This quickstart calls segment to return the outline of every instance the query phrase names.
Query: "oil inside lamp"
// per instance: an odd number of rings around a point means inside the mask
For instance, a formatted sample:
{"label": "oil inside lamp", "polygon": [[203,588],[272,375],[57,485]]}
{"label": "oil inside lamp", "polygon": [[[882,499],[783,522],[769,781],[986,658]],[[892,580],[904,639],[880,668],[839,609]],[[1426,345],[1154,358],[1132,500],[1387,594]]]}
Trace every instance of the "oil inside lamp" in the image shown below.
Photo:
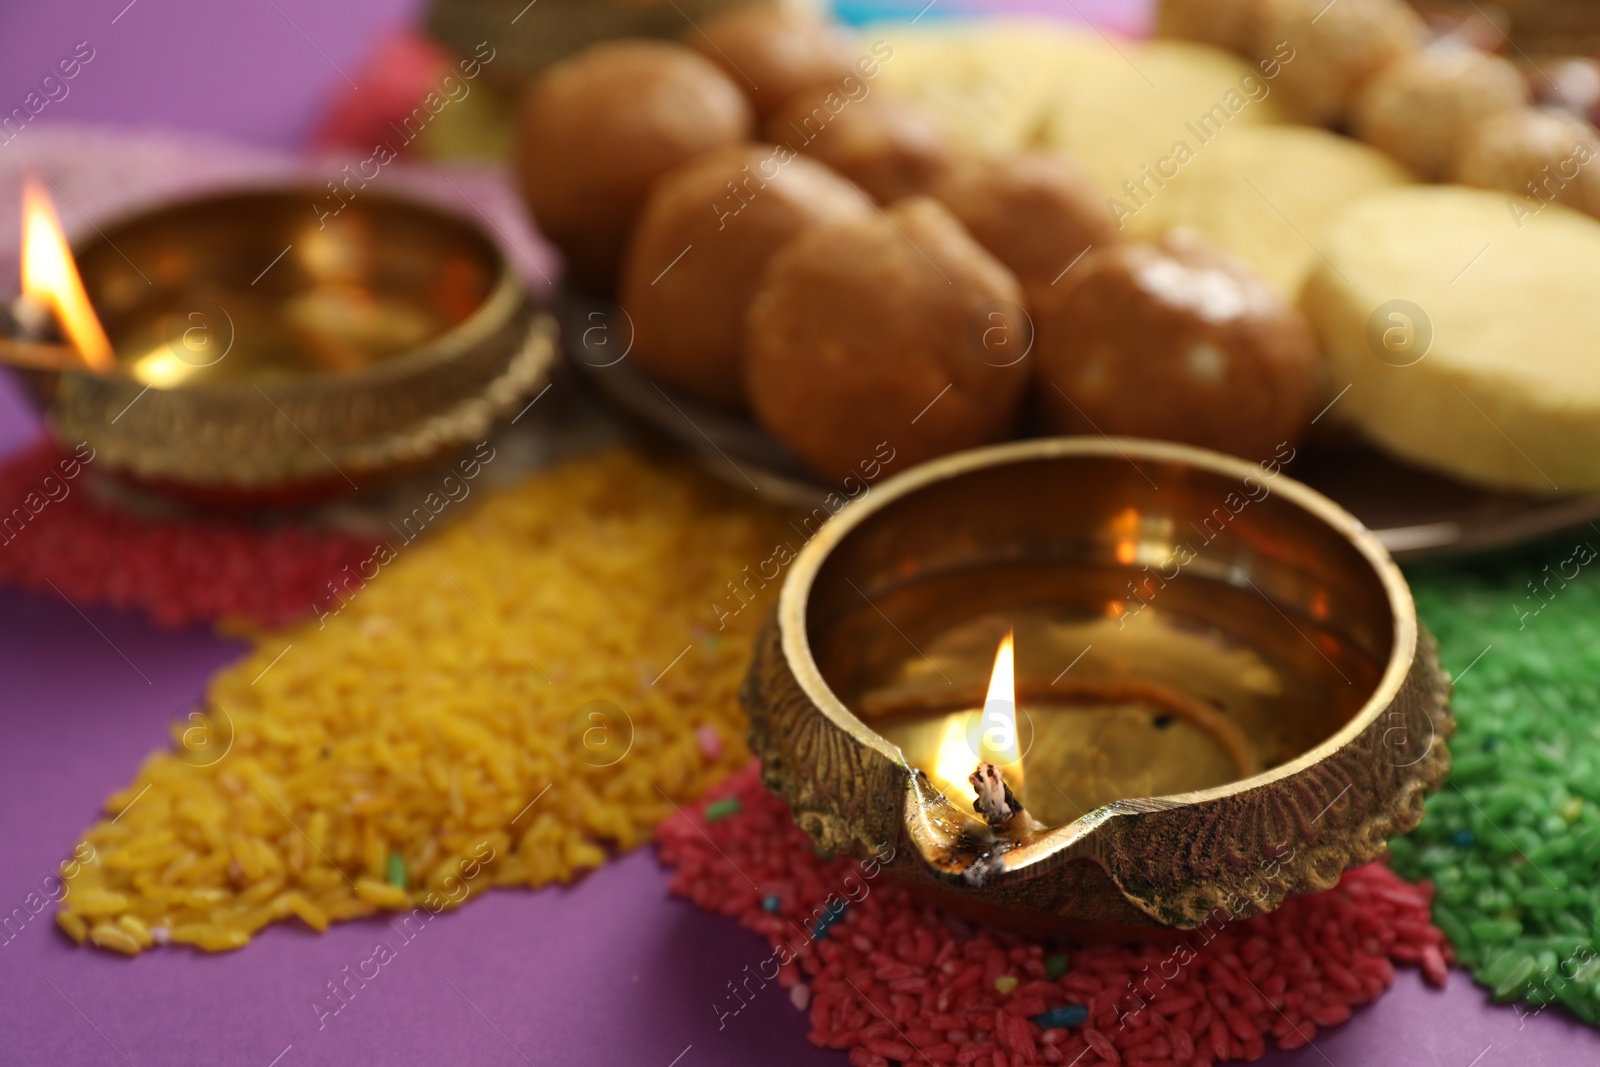
{"label": "oil inside lamp", "polygon": [[[1256,773],[1282,759],[1277,753],[1305,743],[1297,736],[1279,742],[1272,708],[1282,690],[1282,675],[1248,649],[1220,650],[1209,633],[1181,625],[1153,606],[1129,624],[1107,614],[1089,617],[1043,605],[980,613],[961,620],[953,607],[933,632],[914,635],[919,654],[891,631],[907,653],[897,655],[891,642],[871,658],[872,668],[843,684],[852,709],[926,774],[930,795],[939,793],[966,822],[981,828],[989,813],[975,811],[972,775],[983,765],[991,766],[1031,819],[1046,827],[1065,826],[1112,802],[1183,793],[1218,786]],[[973,604],[969,590],[961,589],[947,604]],[[992,658],[987,691],[978,682]],[[1240,615],[1258,608],[1240,599]],[[1125,666],[1131,658],[1145,665],[1137,672]]]}
{"label": "oil inside lamp", "polygon": [[23,225],[21,247],[22,295],[13,313],[26,332],[34,334],[24,340],[42,341],[44,314],[52,312],[61,329],[82,362],[94,371],[105,372],[114,365],[113,348],[91,305],[49,194],[31,175],[24,180],[22,199]]}
{"label": "oil inside lamp", "polygon": [[[980,643],[993,649],[999,613],[985,613],[956,624],[919,646],[927,655],[903,659],[858,691],[853,707],[926,778],[912,832],[935,867],[980,886],[1007,867],[1006,855],[1049,830],[1079,821],[1091,827],[1102,805],[1219,786],[1263,770],[1262,753],[1227,706],[1250,710],[1245,698],[1267,696],[1278,687],[1269,673],[1235,655],[1220,655],[1204,636],[1169,627],[1153,608],[1126,629],[1113,618],[1063,620],[1054,611],[1024,608],[1013,616],[1015,628],[998,643],[986,693],[977,687],[974,669]],[[1146,642],[1173,677],[1141,676],[1123,670],[1113,657]],[[1039,670],[1054,660],[1074,663],[1071,672]]]}

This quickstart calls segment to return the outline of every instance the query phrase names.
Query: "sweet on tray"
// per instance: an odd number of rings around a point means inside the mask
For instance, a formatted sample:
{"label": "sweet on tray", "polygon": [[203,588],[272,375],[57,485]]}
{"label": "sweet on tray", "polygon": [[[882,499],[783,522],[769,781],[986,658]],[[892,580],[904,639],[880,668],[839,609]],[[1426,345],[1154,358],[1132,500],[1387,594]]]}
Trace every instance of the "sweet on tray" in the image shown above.
{"label": "sweet on tray", "polygon": [[[594,123],[574,124],[562,147],[525,136],[526,172],[552,174],[570,167],[606,188],[608,169],[636,184],[648,225],[635,228],[617,313],[637,330],[636,365],[660,384],[754,423],[818,477],[852,469],[865,443],[902,439],[914,458],[1037,431],[1140,433],[1261,457],[1254,437],[1198,428],[1239,415],[1281,443],[1305,437],[1315,418],[1411,464],[1479,486],[1549,495],[1589,490],[1600,476],[1600,461],[1564,459],[1564,478],[1516,475],[1497,432],[1464,397],[1473,391],[1450,373],[1391,374],[1398,355],[1345,321],[1403,298],[1432,320],[1408,322],[1447,345],[1459,328],[1455,298],[1416,299],[1464,269],[1419,221],[1396,215],[1389,243],[1412,251],[1383,275],[1382,293],[1364,288],[1334,317],[1326,278],[1302,296],[1308,275],[1327,268],[1344,222],[1394,189],[1447,179],[1490,188],[1518,229],[1555,202],[1600,213],[1600,136],[1577,114],[1536,106],[1522,70],[1475,44],[1494,42],[1453,24],[1436,32],[1402,0],[1168,0],[1159,10],[1157,39],[1119,42],[1092,30],[1019,22],[871,26],[855,39],[856,63],[845,63],[838,33],[796,14],[756,9],[721,17],[708,36],[729,41],[718,63],[760,116],[763,142],[740,157],[655,158],[650,186],[638,155],[611,158],[604,93],[593,94]],[[1181,229],[1184,248],[1238,257],[1229,268],[1259,297],[1292,359],[1203,359],[1209,378],[1183,378],[1137,314],[1108,315],[1097,298],[1071,291],[1100,276],[1119,241],[1154,242]],[[916,195],[938,199],[1009,277],[977,293],[950,287],[935,253],[898,222],[893,206]],[[1149,303],[1202,304],[1201,272],[1177,270],[1164,290],[1151,271],[1128,271],[1125,281]],[[1036,366],[1028,400],[965,408],[977,395],[1008,396],[1002,347]],[[579,283],[602,295],[611,287],[586,267],[593,235],[559,217],[550,230],[577,258]],[[828,288],[879,287],[806,307],[805,345],[767,333],[778,323],[799,337],[798,312],[776,310]],[[1498,322],[1522,321],[1508,287],[1477,286],[1473,308]],[[1491,389],[1510,423],[1544,424],[1526,388]],[[1105,377],[1082,376],[1091,354],[1062,355],[1090,334],[1102,343]],[[1249,334],[1252,313],[1213,306],[1220,333]],[[1417,404],[1429,415],[1403,429],[1372,414]],[[595,66],[594,49],[551,70],[544,86]],[[660,63],[710,47],[690,33],[684,46],[652,44]],[[876,228],[890,237],[869,253],[844,238]],[[1579,241],[1600,223],[1570,216],[1558,226]],[[1533,254],[1513,241],[1494,253],[1518,264]],[[1515,360],[1509,354],[1473,362],[1473,375]],[[552,105],[541,85],[528,97],[529,114]],[[1542,320],[1570,341],[1568,315]],[[1016,286],[1015,316],[998,308]],[[1294,365],[1293,386],[1270,369]],[[911,282],[922,268],[939,286]]]}

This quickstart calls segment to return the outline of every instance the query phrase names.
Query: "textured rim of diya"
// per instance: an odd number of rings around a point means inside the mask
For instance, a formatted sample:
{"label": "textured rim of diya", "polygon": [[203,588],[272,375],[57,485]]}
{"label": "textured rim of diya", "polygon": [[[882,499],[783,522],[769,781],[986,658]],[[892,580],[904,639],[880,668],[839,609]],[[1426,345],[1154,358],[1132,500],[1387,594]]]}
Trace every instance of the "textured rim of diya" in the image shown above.
{"label": "textured rim of diya", "polygon": [[[357,207],[418,213],[467,234],[484,249],[491,282],[483,301],[470,314],[419,346],[349,374],[308,374],[271,383],[264,397],[250,382],[205,383],[150,389],[128,375],[28,369],[20,371],[57,440],[90,443],[99,462],[156,484],[252,490],[299,483],[343,482],[343,477],[421,463],[450,449],[480,441],[521,399],[547,379],[557,356],[557,327],[552,316],[534,307],[504,251],[469,219],[411,197],[365,192]],[[326,194],[307,185],[229,190],[129,214],[84,238],[73,251],[80,257],[89,245],[116,240],[119,231],[225,201],[269,199],[302,207]]]}
{"label": "textured rim of diya", "polygon": [[1179,464],[1237,480],[1262,471],[1254,464],[1183,445],[1130,439],[1049,438],[993,446],[944,457],[884,482],[824,525],[790,565],[777,610],[760,637],[741,697],[751,720],[750,742],[768,787],[791,803],[797,823],[823,848],[843,854],[882,856],[885,842],[895,846],[890,870],[962,911],[1011,925],[1074,936],[1150,936],[1152,928],[1185,929],[1275,909],[1288,894],[1332,888],[1345,870],[1382,856],[1389,840],[1422,820],[1424,795],[1438,788],[1449,768],[1450,680],[1439,664],[1435,641],[1419,625],[1409,587],[1387,552],[1360,522],[1316,491],[1279,474],[1272,491],[1348,540],[1381,583],[1392,618],[1393,645],[1377,687],[1352,717],[1330,737],[1283,764],[1218,787],[1167,796],[1119,800],[1016,846],[980,880],[953,876],[935,860],[930,826],[962,816],[900,750],[863,722],[831,691],[813,655],[807,631],[807,609],[815,579],[834,549],[865,521],[894,501],[950,478],[1012,463],[1078,457]]}

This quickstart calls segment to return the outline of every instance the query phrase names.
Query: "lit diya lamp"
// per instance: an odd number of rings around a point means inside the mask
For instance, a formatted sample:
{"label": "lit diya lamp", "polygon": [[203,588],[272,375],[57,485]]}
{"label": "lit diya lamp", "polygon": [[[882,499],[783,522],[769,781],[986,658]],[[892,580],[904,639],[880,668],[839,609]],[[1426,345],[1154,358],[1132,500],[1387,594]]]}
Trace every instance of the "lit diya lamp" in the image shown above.
{"label": "lit diya lamp", "polygon": [[743,696],[767,784],[792,804],[798,824],[829,850],[866,856],[894,847],[893,872],[960,909],[1033,930],[1085,936],[1142,936],[1275,908],[1287,894],[1331,887],[1345,869],[1379,857],[1389,838],[1412,828],[1448,768],[1449,684],[1399,571],[1373,536],[1333,502],[1271,469],[1176,444],[1062,437],[978,449],[926,464],[874,489],[826,524],[790,566],[776,616],[760,641]]}
{"label": "lit diya lamp", "polygon": [[511,412],[546,380],[555,355],[553,320],[534,308],[504,253],[473,223],[419,202],[367,192],[332,219],[319,220],[312,209],[322,192],[296,188],[234,192],[190,200],[100,226],[73,256],[44,185],[29,179],[23,191],[22,289],[0,339],[0,360],[18,368],[58,441],[93,446],[97,463],[146,484],[212,503],[286,503],[346,491],[483,440],[496,419]]}

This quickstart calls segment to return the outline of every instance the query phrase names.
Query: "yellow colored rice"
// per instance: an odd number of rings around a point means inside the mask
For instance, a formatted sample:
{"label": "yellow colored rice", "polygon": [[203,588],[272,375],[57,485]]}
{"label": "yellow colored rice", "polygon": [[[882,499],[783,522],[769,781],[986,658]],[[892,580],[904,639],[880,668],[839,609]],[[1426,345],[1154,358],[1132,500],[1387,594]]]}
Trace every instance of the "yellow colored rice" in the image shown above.
{"label": "yellow colored rice", "polygon": [[[487,498],[467,517],[423,541],[395,545],[397,556],[334,617],[261,638],[252,654],[213,678],[205,728],[221,747],[232,725],[232,747],[212,766],[197,766],[180,739],[193,721],[174,726],[174,749],[150,756],[131,785],[107,798],[104,818],[86,833],[95,858],[81,866],[56,918],[76,940],[130,954],[171,940],[218,951],[240,947],[270,921],[295,918],[314,928],[388,909],[453,907],[489,885],[540,886],[602,863],[609,847],[629,849],[647,840],[657,822],[744,761],[743,722],[735,701],[754,632],[777,590],[718,626],[715,602],[748,564],[767,558],[778,535],[775,517],[684,472],[617,450],[568,464]],[[632,748],[612,767],[592,766],[575,753],[573,713],[595,699],[615,702],[633,722]],[[389,884],[393,852],[403,860],[404,888]],[[723,750],[711,759],[700,735],[709,726]],[[600,741],[625,741],[626,725],[613,722]]]}

